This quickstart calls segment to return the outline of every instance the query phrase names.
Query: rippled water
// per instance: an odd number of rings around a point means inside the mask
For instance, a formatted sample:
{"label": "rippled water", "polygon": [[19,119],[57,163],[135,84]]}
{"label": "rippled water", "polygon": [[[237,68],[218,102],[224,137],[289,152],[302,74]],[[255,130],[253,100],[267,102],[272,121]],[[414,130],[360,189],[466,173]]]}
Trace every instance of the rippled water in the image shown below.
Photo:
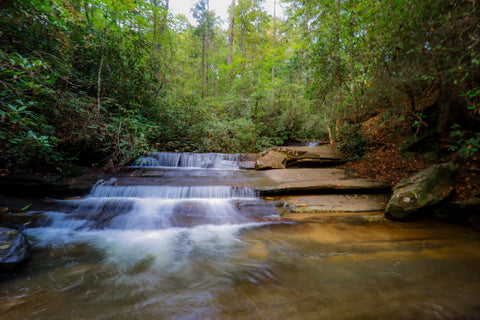
{"label": "rippled water", "polygon": [[60,201],[47,212],[43,227],[26,229],[35,249],[33,258],[16,277],[0,282],[0,319],[309,319],[478,319],[480,315],[480,234],[466,227],[431,221],[353,225],[332,221],[313,224],[299,224],[282,221],[273,205],[259,198],[248,188],[221,186],[127,186],[111,181],[98,184],[86,198]]}
{"label": "rippled water", "polygon": [[337,223],[289,225],[256,224],[218,226],[208,225],[191,228],[174,228],[158,231],[124,231],[114,230],[69,232],[60,230],[42,234],[41,228],[32,232],[38,236],[36,244],[41,249],[18,277],[1,283],[0,311],[4,319],[476,319],[480,314],[480,245],[478,234],[464,227],[423,222],[394,225],[354,226]]}

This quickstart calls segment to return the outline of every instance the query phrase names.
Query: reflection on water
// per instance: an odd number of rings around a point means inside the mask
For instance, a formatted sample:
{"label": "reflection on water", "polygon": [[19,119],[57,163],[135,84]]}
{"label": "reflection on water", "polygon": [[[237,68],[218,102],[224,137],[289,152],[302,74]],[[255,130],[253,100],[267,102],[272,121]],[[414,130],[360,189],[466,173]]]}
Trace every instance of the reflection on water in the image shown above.
{"label": "reflection on water", "polygon": [[41,229],[32,229],[39,247],[43,248],[26,267],[22,274],[1,284],[0,312],[5,319],[475,319],[480,315],[480,243],[478,234],[465,227],[429,222],[399,224],[354,226],[339,223],[319,224],[281,224],[255,223],[243,225],[204,225],[191,228],[174,228],[150,231],[126,230],[70,230],[64,233],[59,229],[50,240]]}

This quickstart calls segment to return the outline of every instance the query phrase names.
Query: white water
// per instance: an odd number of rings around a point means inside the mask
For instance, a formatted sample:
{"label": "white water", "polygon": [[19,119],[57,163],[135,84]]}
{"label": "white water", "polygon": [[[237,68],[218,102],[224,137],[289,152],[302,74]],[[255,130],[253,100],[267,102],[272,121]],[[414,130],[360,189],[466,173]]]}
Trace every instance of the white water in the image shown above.
{"label": "white water", "polygon": [[[260,201],[254,189],[242,187],[218,186],[183,186],[141,185],[133,186],[117,185],[117,180],[99,181],[85,198],[58,201],[62,206],[62,210],[45,212],[48,221],[44,227],[25,230],[33,239],[35,246],[40,248],[88,245],[104,255],[105,261],[114,263],[121,269],[130,267],[148,258],[151,264],[166,266],[174,260],[184,259],[190,255],[192,251],[211,254],[219,250],[233,250],[241,242],[238,237],[242,230],[258,227],[271,223],[264,222],[265,218],[271,219],[271,213],[267,216],[267,212],[253,215],[240,208],[240,204]],[[249,206],[241,205],[248,210]]]}
{"label": "white water", "polygon": [[167,168],[202,169],[225,170],[239,170],[238,162],[240,161],[241,154],[235,154],[207,153],[200,154],[196,153],[182,153],[160,152],[153,152],[136,161],[131,167],[146,167]]}

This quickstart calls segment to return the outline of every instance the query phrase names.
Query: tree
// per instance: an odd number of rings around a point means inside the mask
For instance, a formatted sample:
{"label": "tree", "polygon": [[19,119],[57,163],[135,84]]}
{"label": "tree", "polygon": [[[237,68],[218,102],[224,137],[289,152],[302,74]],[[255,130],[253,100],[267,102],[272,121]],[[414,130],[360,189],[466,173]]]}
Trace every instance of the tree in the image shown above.
{"label": "tree", "polygon": [[198,25],[195,34],[200,37],[201,41],[201,64],[202,84],[203,88],[202,93],[202,98],[208,97],[209,91],[208,93],[209,81],[209,50],[211,43],[211,41],[214,36],[215,16],[213,12],[209,10],[208,0],[200,0],[195,6],[193,10],[193,16],[197,21]]}
{"label": "tree", "polygon": [[235,0],[232,0],[230,7],[230,17],[229,21],[228,40],[228,53],[227,64],[229,67],[232,63],[232,57],[233,49],[234,37],[235,17]]}

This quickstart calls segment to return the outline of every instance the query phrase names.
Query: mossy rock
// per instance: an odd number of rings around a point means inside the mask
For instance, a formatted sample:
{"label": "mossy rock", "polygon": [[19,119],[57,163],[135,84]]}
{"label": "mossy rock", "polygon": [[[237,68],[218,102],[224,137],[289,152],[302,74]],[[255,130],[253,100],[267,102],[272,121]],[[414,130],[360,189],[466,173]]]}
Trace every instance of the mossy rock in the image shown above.
{"label": "mossy rock", "polygon": [[452,175],[456,170],[456,165],[450,162],[448,163],[433,166],[421,171],[402,181],[393,188],[393,193],[387,205],[385,213],[385,217],[395,220],[406,220],[415,219],[417,214],[423,209],[439,203],[448,197],[453,189],[454,185]]}

